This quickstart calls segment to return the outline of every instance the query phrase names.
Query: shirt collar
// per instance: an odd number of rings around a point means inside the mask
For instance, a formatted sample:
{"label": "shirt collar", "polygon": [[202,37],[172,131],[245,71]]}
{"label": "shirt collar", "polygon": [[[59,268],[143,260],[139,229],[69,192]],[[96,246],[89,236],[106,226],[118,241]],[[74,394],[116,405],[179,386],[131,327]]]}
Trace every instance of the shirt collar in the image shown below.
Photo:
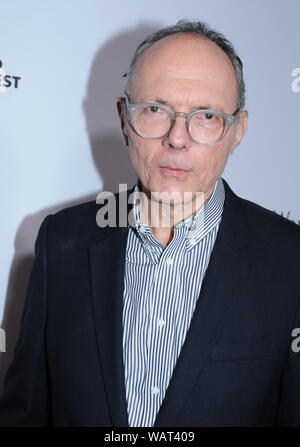
{"label": "shirt collar", "polygon": [[[182,236],[186,238],[186,244],[187,250],[192,248],[211,231],[221,220],[223,210],[225,197],[225,190],[222,178],[219,177],[215,185],[213,193],[202,207],[192,215],[174,227],[174,232],[180,232]],[[138,178],[134,188],[133,201],[134,224],[135,230],[138,236],[145,245],[149,246],[149,245],[165,247],[163,244],[159,243],[153,235],[149,226],[140,220],[140,215],[137,204],[137,200],[139,192],[142,192],[142,187],[141,180]]]}

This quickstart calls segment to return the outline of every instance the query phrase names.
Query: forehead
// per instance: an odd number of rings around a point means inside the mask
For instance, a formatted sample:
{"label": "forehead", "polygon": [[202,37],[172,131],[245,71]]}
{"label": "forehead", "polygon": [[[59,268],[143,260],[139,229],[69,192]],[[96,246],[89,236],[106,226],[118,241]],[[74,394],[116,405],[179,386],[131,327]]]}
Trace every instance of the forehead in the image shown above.
{"label": "forehead", "polygon": [[226,53],[213,42],[199,35],[182,33],[164,38],[156,42],[143,53],[137,63],[132,73],[130,85],[130,93],[135,101],[148,100],[157,96],[165,95],[165,100],[173,101],[175,105],[188,102],[199,101],[220,104],[230,108],[237,101],[237,82],[234,68]]}

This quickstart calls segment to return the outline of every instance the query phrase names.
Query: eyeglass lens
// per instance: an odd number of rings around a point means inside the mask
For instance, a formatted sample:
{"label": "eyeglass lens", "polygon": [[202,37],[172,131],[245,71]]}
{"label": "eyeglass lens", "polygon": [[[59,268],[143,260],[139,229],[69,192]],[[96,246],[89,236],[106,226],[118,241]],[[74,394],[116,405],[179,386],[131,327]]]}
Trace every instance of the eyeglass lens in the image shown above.
{"label": "eyeglass lens", "polygon": [[[145,136],[151,138],[160,138],[168,133],[172,125],[172,116],[167,110],[155,105],[144,106],[144,105],[135,109],[135,124],[138,131]],[[210,144],[220,139],[224,133],[226,128],[226,121],[223,116],[211,111],[200,111],[192,117],[189,123],[189,128],[190,136],[196,141]]]}

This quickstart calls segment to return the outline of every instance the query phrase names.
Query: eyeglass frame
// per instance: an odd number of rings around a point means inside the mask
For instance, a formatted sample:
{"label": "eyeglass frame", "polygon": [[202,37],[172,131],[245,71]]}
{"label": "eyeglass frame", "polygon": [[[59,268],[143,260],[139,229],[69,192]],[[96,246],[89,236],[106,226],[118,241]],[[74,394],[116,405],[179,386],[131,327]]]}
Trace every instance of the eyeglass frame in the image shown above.
{"label": "eyeglass frame", "polygon": [[[174,125],[177,116],[181,116],[186,118],[186,126],[189,137],[196,143],[201,145],[208,146],[213,146],[217,144],[224,138],[228,131],[230,127],[236,120],[238,116],[238,112],[242,109],[238,107],[232,115],[219,111],[211,109],[199,109],[189,113],[179,112],[175,112],[169,107],[162,104],[156,103],[130,103],[128,96],[125,92],[123,99],[125,99],[126,110],[130,113],[133,122],[133,126],[138,135],[145,139],[151,140],[155,140],[160,139],[166,136],[170,132]],[[163,135],[159,137],[150,137],[143,134],[138,128],[136,124],[135,119],[136,108],[142,106],[158,106],[169,113],[171,118],[171,123],[170,127],[167,132]],[[226,123],[224,132],[221,136],[216,142],[210,143],[202,143],[195,140],[191,135],[189,129],[189,125],[192,118],[199,112],[211,112],[220,115],[224,118]]]}

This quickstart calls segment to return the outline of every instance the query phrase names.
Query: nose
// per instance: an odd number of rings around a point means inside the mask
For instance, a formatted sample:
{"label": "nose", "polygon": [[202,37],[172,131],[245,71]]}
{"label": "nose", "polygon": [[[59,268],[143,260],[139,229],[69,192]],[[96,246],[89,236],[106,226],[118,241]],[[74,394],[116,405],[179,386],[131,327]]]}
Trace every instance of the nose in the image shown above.
{"label": "nose", "polygon": [[184,116],[177,115],[175,119],[175,121],[172,127],[166,137],[166,140],[169,146],[173,148],[178,149],[186,148],[188,147],[190,143],[190,139],[186,124],[186,117]]}

